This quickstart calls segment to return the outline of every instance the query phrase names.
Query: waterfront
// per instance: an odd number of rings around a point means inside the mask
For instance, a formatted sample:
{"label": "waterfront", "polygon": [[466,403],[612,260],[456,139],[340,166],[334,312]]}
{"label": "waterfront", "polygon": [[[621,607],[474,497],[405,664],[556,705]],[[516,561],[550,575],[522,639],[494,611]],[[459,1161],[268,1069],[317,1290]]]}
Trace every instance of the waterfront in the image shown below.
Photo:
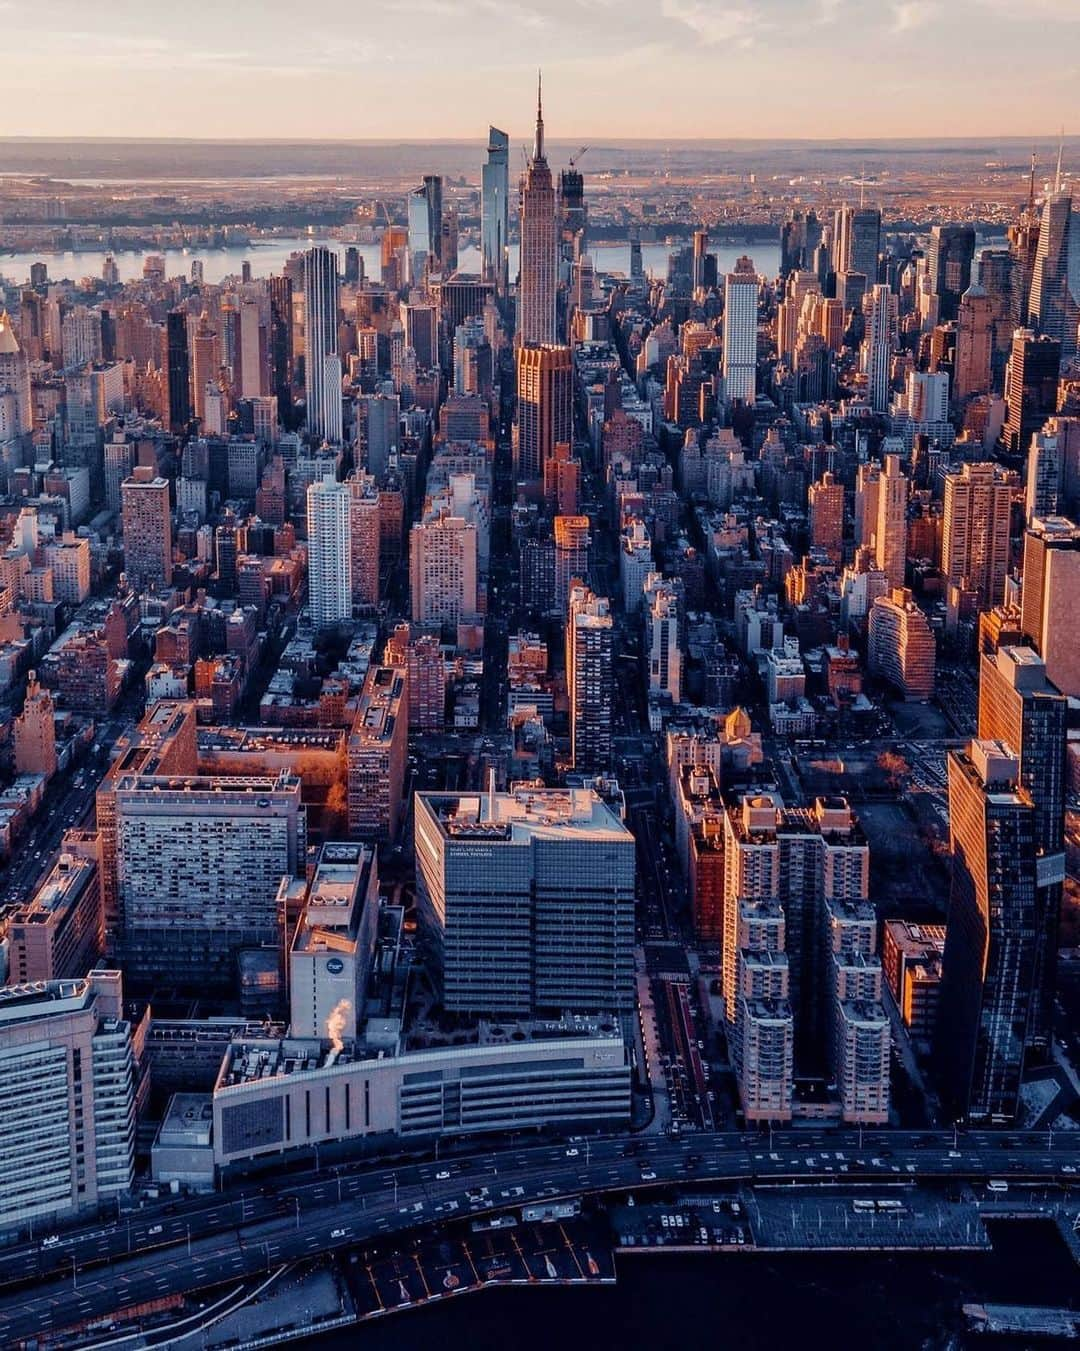
{"label": "waterfront", "polygon": [[[144,257],[154,253],[164,254],[167,276],[189,276],[192,262],[202,261],[206,283],[215,284],[230,276],[240,277],[243,262],[250,261],[256,277],[280,273],[291,254],[321,243],[339,252],[343,270],[346,242],[320,237],[293,236],[256,241],[249,245],[214,248],[122,250],[113,254],[122,283],[141,277]],[[100,278],[108,249],[50,252],[0,253],[0,277],[18,285],[28,282],[31,263],[43,260],[48,266],[50,281],[77,281],[84,277]],[[731,269],[739,256],[749,252],[760,274],[774,277],[779,267],[779,243],[774,241],[760,241],[712,244],[721,274]],[[629,273],[629,243],[596,243],[590,250],[598,271]],[[642,244],[642,259],[645,272],[665,277],[668,256],[674,247],[661,243]],[[380,279],[380,244],[362,243],[358,245],[367,278]],[[460,251],[460,270],[467,273],[481,270],[478,249],[468,246]],[[517,248],[510,246],[510,274],[517,271]]]}
{"label": "waterfront", "polygon": [[[993,1225],[994,1250],[985,1254],[946,1255],[756,1254],[625,1256],[617,1258],[617,1286],[496,1290],[461,1297],[307,1341],[321,1350],[361,1346],[367,1351],[393,1351],[434,1341],[471,1351],[547,1351],[555,1338],[561,1351],[592,1351],[605,1346],[648,1346],[657,1351],[713,1351],[724,1346],[753,1351],[834,1340],[892,1351],[982,1344],[986,1340],[964,1332],[963,1304],[972,1301],[1077,1305],[1077,1270],[1055,1231],[1037,1222]],[[993,1338],[996,1351],[1024,1344],[1011,1339]]]}

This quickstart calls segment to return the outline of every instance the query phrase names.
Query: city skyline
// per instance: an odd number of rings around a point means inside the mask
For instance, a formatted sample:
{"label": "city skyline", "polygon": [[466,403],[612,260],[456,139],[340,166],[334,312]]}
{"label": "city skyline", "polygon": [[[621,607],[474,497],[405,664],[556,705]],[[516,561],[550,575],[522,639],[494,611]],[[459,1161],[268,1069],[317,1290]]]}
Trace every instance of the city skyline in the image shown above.
{"label": "city skyline", "polygon": [[[360,25],[342,0],[330,0],[298,33],[284,4],[239,5],[222,12],[199,0],[179,13],[154,5],[113,5],[88,28],[74,0],[55,0],[26,14],[9,1],[0,6],[6,44],[22,58],[9,77],[10,135],[81,136],[221,136],[226,126],[231,136],[362,139],[472,136],[488,119],[525,139],[529,88],[541,63],[557,123],[589,135],[640,137],[783,136],[796,127],[807,138],[832,138],[849,128],[851,106],[860,106],[860,128],[870,137],[933,135],[947,126],[950,136],[1042,133],[1067,121],[1069,89],[1080,67],[1062,36],[1080,32],[1080,14],[1068,0],[1037,0],[1020,10],[996,0],[969,0],[948,6],[933,0],[896,0],[869,13],[849,0],[767,0],[721,5],[683,0],[613,5],[610,0],[514,0],[403,0],[391,10],[372,10]],[[465,65],[484,85],[484,107],[461,96],[459,73]],[[161,78],[167,74],[182,80],[183,98],[161,99]],[[123,59],[124,81],[101,81],[101,66]],[[52,82],[68,93],[63,101],[33,97]],[[265,101],[268,80],[286,88],[291,97]],[[846,97],[826,103],[820,91],[839,87]],[[402,71],[410,74],[409,98],[402,98]]]}

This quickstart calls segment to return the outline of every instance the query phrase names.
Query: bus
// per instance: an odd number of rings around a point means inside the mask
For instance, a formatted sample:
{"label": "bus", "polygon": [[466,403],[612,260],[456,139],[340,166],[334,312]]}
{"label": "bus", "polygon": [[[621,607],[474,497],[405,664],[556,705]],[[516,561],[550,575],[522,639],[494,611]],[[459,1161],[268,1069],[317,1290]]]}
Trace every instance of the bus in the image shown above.
{"label": "bus", "polygon": [[573,1218],[581,1213],[581,1202],[580,1197],[565,1201],[532,1204],[522,1207],[521,1214],[522,1220],[527,1223],[543,1223]]}
{"label": "bus", "polygon": [[987,1182],[987,1189],[992,1192],[997,1193],[1006,1193],[1009,1189],[1007,1181],[999,1179],[992,1179]]}
{"label": "bus", "polygon": [[473,1220],[471,1227],[474,1233],[479,1233],[514,1228],[518,1223],[515,1217],[510,1215],[502,1215],[484,1219]]}

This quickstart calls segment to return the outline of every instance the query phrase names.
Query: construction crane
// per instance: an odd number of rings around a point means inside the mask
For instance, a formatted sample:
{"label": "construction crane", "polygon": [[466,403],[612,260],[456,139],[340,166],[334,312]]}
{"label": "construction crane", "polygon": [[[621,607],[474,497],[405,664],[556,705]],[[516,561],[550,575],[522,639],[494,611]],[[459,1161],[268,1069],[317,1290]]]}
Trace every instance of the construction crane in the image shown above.
{"label": "construction crane", "polygon": [[569,167],[573,170],[576,166],[578,160],[587,152],[590,147],[588,146],[583,146],[574,155],[569,158]]}

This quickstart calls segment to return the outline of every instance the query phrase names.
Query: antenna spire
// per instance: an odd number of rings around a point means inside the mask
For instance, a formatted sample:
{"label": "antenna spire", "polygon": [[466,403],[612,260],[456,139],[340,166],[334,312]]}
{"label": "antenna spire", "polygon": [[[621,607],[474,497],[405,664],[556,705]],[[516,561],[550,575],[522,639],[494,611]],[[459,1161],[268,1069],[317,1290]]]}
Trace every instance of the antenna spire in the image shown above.
{"label": "antenna spire", "polygon": [[1035,198],[1035,179],[1037,160],[1037,154],[1036,147],[1032,146],[1029,186],[1028,209],[1029,213],[1034,210]]}
{"label": "antenna spire", "polygon": [[1055,179],[1055,192],[1060,192],[1062,181],[1062,164],[1063,148],[1064,130],[1062,126],[1059,141],[1059,150],[1057,160]]}
{"label": "antenna spire", "polygon": [[538,68],[537,110],[534,155],[535,159],[540,160],[544,158],[544,132],[542,106],[542,73]]}

